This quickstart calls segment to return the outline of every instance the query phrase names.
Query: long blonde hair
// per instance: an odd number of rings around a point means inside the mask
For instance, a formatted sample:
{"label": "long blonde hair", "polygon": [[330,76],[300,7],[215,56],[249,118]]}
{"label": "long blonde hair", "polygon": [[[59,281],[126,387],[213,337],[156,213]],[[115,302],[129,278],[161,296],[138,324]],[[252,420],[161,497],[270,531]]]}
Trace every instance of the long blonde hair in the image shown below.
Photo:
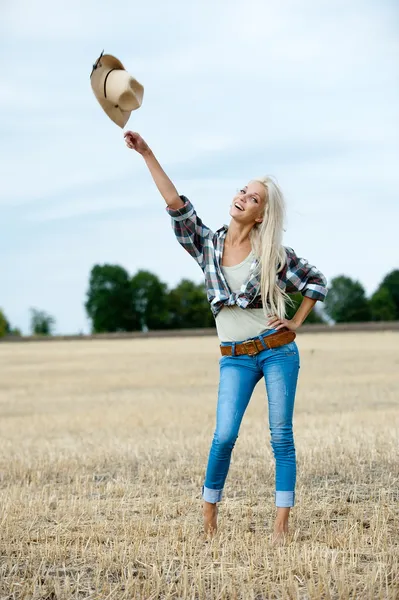
{"label": "long blonde hair", "polygon": [[286,252],[282,243],[283,231],[286,214],[286,206],[283,194],[278,184],[269,176],[251,180],[262,183],[265,187],[266,193],[266,203],[262,222],[254,225],[250,233],[250,238],[253,251],[259,262],[258,268],[261,274],[260,281],[260,289],[263,307],[266,316],[275,315],[282,319],[286,314],[286,304],[295,305],[287,293],[278,286],[276,276],[283,268],[286,261]]}

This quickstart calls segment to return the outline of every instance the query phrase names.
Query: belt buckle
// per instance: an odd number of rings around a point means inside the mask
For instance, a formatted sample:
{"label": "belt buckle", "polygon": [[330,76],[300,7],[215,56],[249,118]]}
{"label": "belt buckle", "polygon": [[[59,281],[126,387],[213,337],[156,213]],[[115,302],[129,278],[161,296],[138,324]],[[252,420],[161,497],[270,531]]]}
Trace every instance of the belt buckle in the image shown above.
{"label": "belt buckle", "polygon": [[[248,341],[244,341],[243,344],[247,352],[246,352],[249,356],[253,356],[259,353],[259,351],[256,345],[255,340],[246,340]],[[251,347],[255,350],[253,351],[250,350]]]}

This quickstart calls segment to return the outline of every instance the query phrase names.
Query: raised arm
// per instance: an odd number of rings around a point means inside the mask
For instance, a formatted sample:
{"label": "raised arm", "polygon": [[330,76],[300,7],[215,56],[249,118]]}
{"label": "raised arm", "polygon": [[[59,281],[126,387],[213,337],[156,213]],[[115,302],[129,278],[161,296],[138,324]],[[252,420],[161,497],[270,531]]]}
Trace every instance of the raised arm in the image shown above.
{"label": "raised arm", "polygon": [[130,148],[135,150],[142,155],[157,187],[164,199],[168,207],[172,209],[180,209],[184,204],[172,182],[166,174],[154,155],[152,151],[148,145],[139,134],[131,131],[124,132],[125,144]]}
{"label": "raised arm", "polygon": [[195,208],[187,197],[183,195],[179,195],[175,187],[171,181],[167,176],[153,154],[149,147],[139,134],[128,131],[124,135],[127,146],[135,150],[143,156],[154,180],[167,205],[166,210],[171,218],[173,230],[178,241],[189,254],[193,257],[203,270],[206,268],[205,251],[205,247],[212,247],[212,242],[213,232],[205,225],[197,214]]}

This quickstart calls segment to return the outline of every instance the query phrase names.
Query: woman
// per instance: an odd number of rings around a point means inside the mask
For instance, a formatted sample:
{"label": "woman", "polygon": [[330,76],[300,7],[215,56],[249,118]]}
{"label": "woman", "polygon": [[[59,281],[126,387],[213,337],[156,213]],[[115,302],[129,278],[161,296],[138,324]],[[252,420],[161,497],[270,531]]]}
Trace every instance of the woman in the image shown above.
{"label": "woman", "polygon": [[[175,187],[165,173],[147,144],[138,134],[128,131],[124,135],[127,146],[142,155],[161,194],[165,200],[177,240],[194,258],[204,272],[207,295],[216,323],[222,356],[220,360],[220,377],[215,430],[209,456],[202,493],[205,533],[214,534],[217,530],[217,504],[221,499],[233,449],[243,416],[257,382],[264,376],[267,391],[271,440],[276,465],[275,490],[275,502],[277,509],[272,542],[282,542],[287,534],[290,509],[295,504],[296,460],[292,421],[297,380],[300,366],[298,348],[294,340],[295,334],[318,300],[323,301],[327,293],[327,281],[324,275],[304,259],[297,257],[293,249],[282,246],[282,240],[285,205],[283,196],[278,186],[269,178],[251,180],[233,199],[230,209],[231,223],[212,232],[197,215],[192,203],[184,196],[179,195]],[[293,303],[287,294],[299,291],[303,294],[303,301],[292,319],[285,319],[285,302]]]}

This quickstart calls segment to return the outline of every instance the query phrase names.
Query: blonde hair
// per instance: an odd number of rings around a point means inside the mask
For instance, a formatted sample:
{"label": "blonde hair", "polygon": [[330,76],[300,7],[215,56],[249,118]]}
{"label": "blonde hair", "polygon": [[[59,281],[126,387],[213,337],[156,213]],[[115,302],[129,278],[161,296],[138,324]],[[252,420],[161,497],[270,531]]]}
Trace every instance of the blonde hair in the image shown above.
{"label": "blonde hair", "polygon": [[286,206],[283,194],[278,184],[269,176],[251,180],[262,183],[265,187],[266,193],[266,202],[262,222],[255,224],[250,233],[250,238],[253,251],[259,262],[258,268],[261,272],[260,283],[260,290],[265,316],[276,315],[280,318],[285,318],[287,303],[294,307],[294,303],[287,293],[278,286],[276,276],[284,267],[286,260],[286,252],[282,242],[284,223],[286,215]]}

